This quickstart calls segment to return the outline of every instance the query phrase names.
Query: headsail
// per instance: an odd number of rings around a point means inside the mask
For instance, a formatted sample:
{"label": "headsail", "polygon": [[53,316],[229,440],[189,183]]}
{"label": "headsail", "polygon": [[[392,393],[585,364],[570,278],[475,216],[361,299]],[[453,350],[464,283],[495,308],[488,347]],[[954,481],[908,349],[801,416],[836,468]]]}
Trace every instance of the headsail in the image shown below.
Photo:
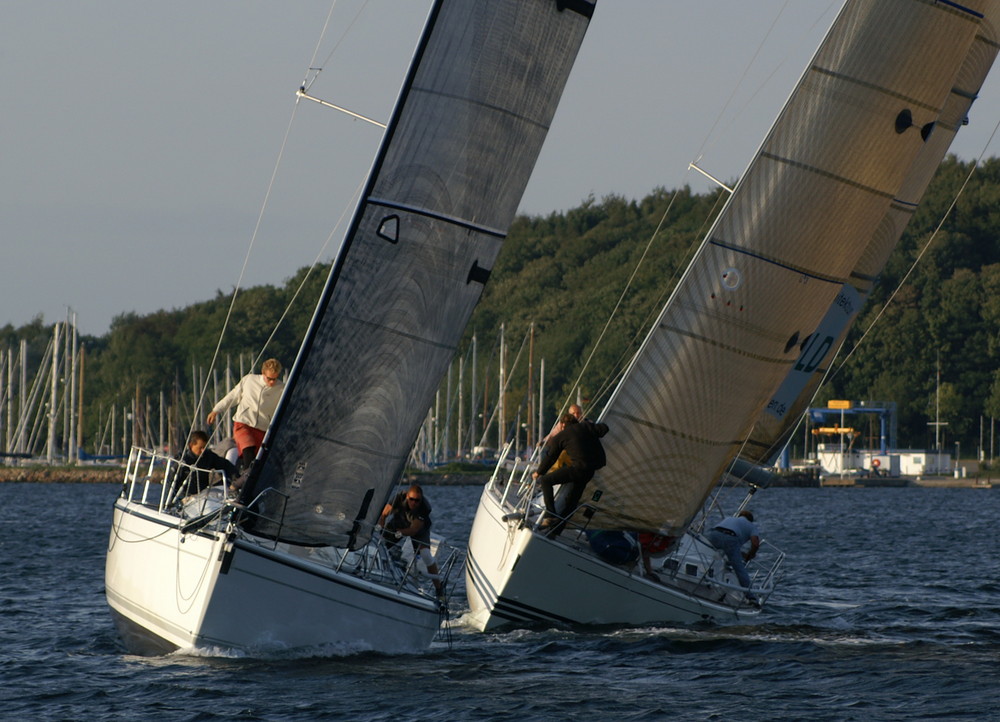
{"label": "headsail", "polygon": [[605,440],[608,463],[595,480],[605,525],[682,531],[695,515],[728,462],[742,451],[749,459],[764,460],[788,425],[779,421],[756,437],[753,430],[807,351],[806,377],[788,392],[790,412],[815,389],[815,370],[826,362],[854,316],[844,309],[863,302],[996,56],[998,7],[987,0],[960,4],[917,0],[848,0],[602,414],[611,429]]}
{"label": "headsail", "polygon": [[249,486],[253,495],[270,488],[281,493],[266,495],[259,511],[275,521],[257,521],[255,531],[300,544],[359,544],[356,521],[373,522],[401,473],[426,411],[460,340],[518,206],[595,6],[585,0],[440,0],[435,3],[358,208],[304,342]]}

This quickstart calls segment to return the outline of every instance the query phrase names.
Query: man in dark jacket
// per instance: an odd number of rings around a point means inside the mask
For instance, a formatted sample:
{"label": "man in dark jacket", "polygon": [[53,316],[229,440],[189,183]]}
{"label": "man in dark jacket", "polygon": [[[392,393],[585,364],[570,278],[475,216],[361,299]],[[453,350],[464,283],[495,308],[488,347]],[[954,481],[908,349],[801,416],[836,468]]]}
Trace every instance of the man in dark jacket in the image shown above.
{"label": "man in dark jacket", "polygon": [[236,474],[236,469],[234,465],[207,448],[208,436],[204,431],[196,430],[191,432],[188,446],[183,455],[181,461],[187,465],[180,468],[177,479],[178,489],[182,489],[177,498],[200,492],[211,485],[212,476],[209,472],[213,470],[222,471],[227,482],[232,481]]}
{"label": "man in dark jacket", "polygon": [[[565,427],[547,442],[542,452],[540,463],[533,475],[542,490],[546,511],[546,518],[541,522],[540,528],[551,528],[550,536],[559,535],[566,520],[575,510],[585,487],[597,470],[606,464],[606,457],[600,440],[608,431],[608,425],[585,420],[579,421],[573,414],[566,414],[559,420]],[[569,484],[570,489],[566,496],[561,521],[555,511],[554,486]],[[563,451],[568,458],[568,464],[548,472]]]}
{"label": "man in dark jacket", "polygon": [[419,485],[414,484],[404,491],[398,493],[392,501],[385,505],[378,523],[383,529],[383,536],[389,544],[394,544],[405,536],[410,538],[413,548],[427,568],[439,598],[445,591],[439,577],[439,570],[430,551],[431,543],[430,530],[432,522],[430,517],[431,507]]}

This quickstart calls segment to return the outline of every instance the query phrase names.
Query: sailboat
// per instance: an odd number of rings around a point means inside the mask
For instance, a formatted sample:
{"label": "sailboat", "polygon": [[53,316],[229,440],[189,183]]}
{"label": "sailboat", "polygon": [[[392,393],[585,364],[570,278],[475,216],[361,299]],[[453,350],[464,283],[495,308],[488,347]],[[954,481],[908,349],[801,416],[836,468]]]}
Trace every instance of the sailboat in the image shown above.
{"label": "sailboat", "polygon": [[[216,485],[192,500],[173,484],[177,462],[141,448],[132,450],[121,495],[115,500],[106,567],[107,602],[127,648],[147,655],[191,647],[249,652],[321,647],[342,650],[411,651],[427,648],[439,629],[441,608],[417,560],[396,559],[374,530],[382,509],[398,482],[426,411],[454,353],[519,204],[595,6],[584,0],[435,0],[372,169],[261,448],[237,499]],[[436,562],[443,585],[458,558],[437,553]]]}
{"label": "sailboat", "polygon": [[[561,510],[570,521],[560,536],[548,539],[538,528],[540,507],[528,467],[495,475],[482,492],[468,546],[466,576],[471,623],[482,631],[527,624],[678,623],[747,621],[759,615],[778,578],[785,553],[764,543],[761,562],[751,568],[750,596],[703,534],[725,516],[745,509],[754,491],[768,484],[769,470],[807,407],[958,129],[962,126],[997,53],[1000,3],[984,0],[962,3],[909,0],[847,0],[599,416],[610,429],[602,441],[608,461],[589,484],[578,509]],[[638,562],[613,563],[590,543],[597,532],[656,534],[672,541],[648,576]],[[731,479],[747,481],[728,510],[713,493]]]}

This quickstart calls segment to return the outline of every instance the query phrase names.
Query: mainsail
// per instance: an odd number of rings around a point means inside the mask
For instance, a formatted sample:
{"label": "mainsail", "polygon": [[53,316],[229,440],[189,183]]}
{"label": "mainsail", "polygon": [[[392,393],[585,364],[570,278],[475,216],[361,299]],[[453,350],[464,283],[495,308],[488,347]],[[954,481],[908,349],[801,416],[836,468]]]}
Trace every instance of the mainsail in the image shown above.
{"label": "mainsail", "polygon": [[842,340],[968,110],[997,52],[998,3],[982,0],[963,4],[917,0],[848,0],[601,415],[611,429],[604,442],[609,462],[594,481],[603,525],[680,533],[690,523],[727,464],[737,455],[766,462],[815,389],[820,372]]}
{"label": "mainsail", "polygon": [[440,0],[435,3],[358,208],[323,293],[247,488],[246,499],[273,489],[261,497],[254,531],[297,544],[361,545],[401,472],[433,396],[452,358],[517,209],[595,6],[584,0]]}
{"label": "mainsail", "polygon": [[828,312],[826,320],[804,346],[799,358],[757,422],[741,455],[748,460],[769,465],[775,460],[802,415],[806,411],[857,313],[868,297],[877,278],[961,126],[968,122],[968,113],[997,55],[998,45],[994,23],[998,20],[996,7],[990,6],[984,13],[984,22],[971,47],[934,126],[920,129],[927,137],[894,201],[872,236],[851,275],[851,280]]}

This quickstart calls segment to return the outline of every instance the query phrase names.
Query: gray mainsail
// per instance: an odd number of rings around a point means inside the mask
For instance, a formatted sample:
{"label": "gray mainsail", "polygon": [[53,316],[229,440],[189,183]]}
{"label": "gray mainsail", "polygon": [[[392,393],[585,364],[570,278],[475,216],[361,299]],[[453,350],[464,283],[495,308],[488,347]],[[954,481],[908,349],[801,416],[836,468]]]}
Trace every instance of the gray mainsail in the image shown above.
{"label": "gray mainsail", "polygon": [[354,218],[332,270],[247,488],[246,499],[261,495],[254,531],[296,544],[360,545],[400,476],[428,407],[455,351],[517,209],[593,11],[595,3],[582,0],[440,0],[435,3]]}
{"label": "gray mainsail", "polygon": [[593,481],[602,525],[680,533],[691,522],[728,463],[741,452],[750,460],[766,460],[819,383],[816,375],[843,338],[950,143],[996,54],[998,3],[984,0],[962,4],[919,0],[848,0],[601,415],[611,429],[604,442],[609,462]]}

